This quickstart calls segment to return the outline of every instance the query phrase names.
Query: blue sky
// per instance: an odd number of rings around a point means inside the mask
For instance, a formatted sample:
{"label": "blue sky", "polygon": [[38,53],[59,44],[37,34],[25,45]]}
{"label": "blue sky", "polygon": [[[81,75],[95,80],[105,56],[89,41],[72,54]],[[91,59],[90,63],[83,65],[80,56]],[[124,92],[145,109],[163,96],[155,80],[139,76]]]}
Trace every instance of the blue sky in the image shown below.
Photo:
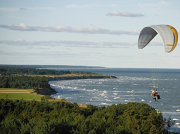
{"label": "blue sky", "polygon": [[180,33],[180,0],[125,0],[93,0],[89,1],[79,0],[74,1],[70,0],[63,1],[57,0],[33,0],[29,1],[23,0],[18,0],[14,1],[10,0],[0,0],[0,64],[48,65],[77,65],[128,68],[150,68],[154,67],[175,68],[180,68],[180,43],[178,43],[176,49],[170,53],[165,53],[164,50],[162,41],[159,35],[154,38],[149,45],[142,50],[138,49],[138,36],[143,27],[151,25],[166,24],[173,26]]}

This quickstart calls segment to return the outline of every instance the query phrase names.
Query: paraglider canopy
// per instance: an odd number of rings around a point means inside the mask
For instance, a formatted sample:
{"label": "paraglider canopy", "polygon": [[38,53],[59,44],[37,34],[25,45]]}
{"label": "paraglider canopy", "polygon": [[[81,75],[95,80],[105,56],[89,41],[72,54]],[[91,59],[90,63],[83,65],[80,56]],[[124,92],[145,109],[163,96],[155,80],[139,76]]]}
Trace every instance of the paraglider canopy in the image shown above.
{"label": "paraglider canopy", "polygon": [[173,51],[175,48],[177,44],[178,40],[178,34],[175,28],[169,25],[152,25],[147,27],[146,27],[141,30],[138,41],[138,47],[139,49],[143,49],[157,34],[159,34],[163,41],[165,52],[169,53]]}

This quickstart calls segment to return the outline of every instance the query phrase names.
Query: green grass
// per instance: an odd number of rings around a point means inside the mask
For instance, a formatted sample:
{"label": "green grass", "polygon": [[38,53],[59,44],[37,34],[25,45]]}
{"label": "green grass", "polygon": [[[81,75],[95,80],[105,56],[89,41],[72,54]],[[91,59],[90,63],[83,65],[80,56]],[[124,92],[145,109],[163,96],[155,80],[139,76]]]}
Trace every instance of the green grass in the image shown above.
{"label": "green grass", "polygon": [[[33,100],[40,101],[41,101],[41,98],[45,95],[40,95],[36,93],[33,92],[33,89],[23,89],[7,88],[0,88],[0,99],[4,99],[17,100],[21,100],[21,99],[29,101]],[[62,99],[54,99],[56,98],[50,99],[46,97],[48,96],[44,97],[47,98],[45,99],[51,102],[53,101],[54,102],[61,101],[70,103],[69,101]],[[87,108],[87,105],[82,104],[78,104],[79,107],[83,108]]]}
{"label": "green grass", "polygon": [[41,100],[42,95],[39,95],[35,93],[0,93],[0,99],[7,99],[5,98],[10,99],[14,99],[12,100],[16,99],[21,100],[19,99],[28,100]]}
{"label": "green grass", "polygon": [[42,95],[38,95],[38,94],[32,92],[32,89],[25,89],[9,88],[0,88],[0,99],[10,99],[14,100],[16,99],[21,100],[19,99],[28,100],[41,100]]}
{"label": "green grass", "polygon": [[58,101],[69,102],[69,101],[61,99],[57,99],[53,98],[54,99],[48,98],[46,97],[48,96],[41,95],[34,92],[33,93],[33,89],[24,89],[8,88],[0,88],[0,99],[6,99],[17,100],[21,100],[21,99],[29,101],[33,100],[40,101],[42,100],[40,99],[44,96],[46,100],[51,101]]}

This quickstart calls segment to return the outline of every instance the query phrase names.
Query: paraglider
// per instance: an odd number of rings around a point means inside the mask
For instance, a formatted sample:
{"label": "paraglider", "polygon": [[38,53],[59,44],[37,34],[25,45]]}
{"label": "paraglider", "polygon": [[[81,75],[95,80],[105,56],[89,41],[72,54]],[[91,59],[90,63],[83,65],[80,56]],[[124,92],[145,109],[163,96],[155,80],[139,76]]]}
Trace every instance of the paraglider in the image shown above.
{"label": "paraglider", "polygon": [[153,25],[146,27],[141,30],[139,37],[138,44],[138,48],[141,49],[142,49],[158,34],[160,35],[163,41],[165,52],[169,53],[173,51],[175,48],[177,44],[178,40],[178,34],[175,28],[169,25]]}
{"label": "paraglider", "polygon": [[[164,45],[164,49],[166,53],[168,53],[172,52],[175,48],[177,44],[178,40],[178,34],[175,28],[169,25],[153,25],[145,27],[141,30],[139,37],[138,42],[138,48],[141,49],[142,49],[147,46],[152,39],[158,34],[159,34],[162,39]],[[161,98],[160,97],[157,93],[157,88],[155,92],[154,90],[151,95],[154,100],[155,98],[155,101],[159,101],[157,100]]]}
{"label": "paraglider", "polygon": [[160,99],[160,95],[158,95],[157,90],[157,88],[154,92],[153,90],[151,95],[154,100],[155,98],[155,101],[159,101],[157,100]]}

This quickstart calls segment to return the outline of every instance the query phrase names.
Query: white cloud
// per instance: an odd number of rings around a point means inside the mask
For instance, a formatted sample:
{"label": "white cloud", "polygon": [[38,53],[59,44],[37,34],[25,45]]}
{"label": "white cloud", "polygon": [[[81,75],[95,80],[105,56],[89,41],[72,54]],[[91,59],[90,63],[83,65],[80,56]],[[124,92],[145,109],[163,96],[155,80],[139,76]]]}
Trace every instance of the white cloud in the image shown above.
{"label": "white cloud", "polygon": [[95,27],[89,27],[85,28],[77,27],[73,28],[75,27],[68,27],[60,25],[59,25],[56,27],[52,27],[48,25],[42,26],[28,26],[23,23],[19,23],[21,24],[12,24],[4,25],[0,25],[0,28],[3,28],[11,30],[26,31],[33,31],[50,32],[64,32],[73,33],[90,34],[110,34],[119,35],[123,34],[130,35],[138,35],[139,33],[139,31],[133,31],[117,30],[112,30],[103,28]]}
{"label": "white cloud", "polygon": [[125,47],[129,47],[133,45],[137,45],[137,42],[129,42],[131,43],[125,42],[100,42],[84,41],[75,41],[59,40],[43,41],[24,40],[20,39],[15,39],[17,40],[6,40],[0,41],[0,44],[6,44],[16,46],[57,46],[74,47],[80,47],[97,48],[116,48]]}
{"label": "white cloud", "polygon": [[117,16],[130,17],[143,17],[144,15],[143,14],[135,13],[121,12],[123,13],[116,11],[111,12],[106,14],[108,16]]}

